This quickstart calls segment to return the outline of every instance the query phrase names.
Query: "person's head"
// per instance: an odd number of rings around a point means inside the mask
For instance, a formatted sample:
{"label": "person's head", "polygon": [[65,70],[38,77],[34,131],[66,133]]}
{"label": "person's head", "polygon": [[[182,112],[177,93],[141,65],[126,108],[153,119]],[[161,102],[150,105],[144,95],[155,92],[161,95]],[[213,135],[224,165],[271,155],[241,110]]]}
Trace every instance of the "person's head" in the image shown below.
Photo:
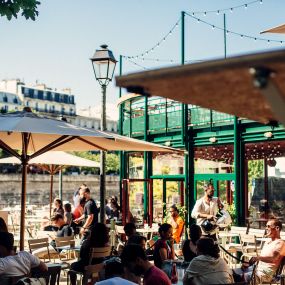
{"label": "person's head", "polygon": [[109,230],[105,224],[101,223],[96,223],[93,227],[91,231],[90,242],[90,246],[93,247],[104,247],[109,241]]}
{"label": "person's head", "polygon": [[115,277],[119,277],[123,276],[124,272],[124,269],[120,258],[118,257],[112,257],[104,262],[105,264],[105,279],[107,279]]}
{"label": "person's head", "polygon": [[205,190],[205,194],[208,198],[212,198],[214,195],[214,188],[213,184],[209,183],[207,186],[207,188]]}
{"label": "person's head", "polygon": [[219,258],[219,248],[217,244],[216,245],[214,241],[212,238],[208,237],[203,237],[199,239],[196,244],[197,246],[197,254],[200,255],[207,255],[215,258]]}
{"label": "person's head", "polygon": [[0,219],[0,232],[8,232],[8,228],[6,222],[5,221],[1,216]]}
{"label": "person's head", "polygon": [[136,244],[142,247],[144,251],[145,249],[146,251],[146,244],[147,240],[146,237],[136,234],[134,235],[133,235],[128,239],[128,243],[126,244]]}
{"label": "person's head", "polygon": [[84,208],[86,201],[86,199],[84,198],[80,198],[79,203],[82,208]]}
{"label": "person's head", "polygon": [[62,208],[63,204],[61,200],[61,199],[56,198],[55,200],[54,198],[54,204],[55,208],[59,209]]}
{"label": "person's head", "polygon": [[79,190],[82,189],[87,188],[87,184],[84,183],[83,182],[79,188]]}
{"label": "person's head", "polygon": [[146,266],[148,263],[147,257],[144,250],[143,250],[141,246],[134,244],[127,244],[124,248],[120,257],[121,257],[122,263],[125,268],[128,268],[129,271],[138,276],[140,276],[144,274],[146,270]]}
{"label": "person's head", "polygon": [[64,210],[65,212],[69,212],[70,214],[71,210],[71,204],[70,203],[66,203],[65,205],[64,203]]}
{"label": "person's head", "polygon": [[270,218],[267,222],[266,227],[266,236],[272,238],[272,239],[281,237],[280,236],[280,232],[282,229],[282,224],[278,219],[274,218]]}
{"label": "person's head", "polygon": [[14,250],[14,238],[13,234],[12,234],[8,232],[0,232],[0,257],[5,257],[11,255]]}
{"label": "person's head", "polygon": [[173,217],[177,217],[179,215],[179,211],[175,204],[174,204],[170,207],[170,211],[169,211],[171,216]]}
{"label": "person's head", "polygon": [[60,227],[65,224],[64,218],[61,214],[57,214],[53,216],[52,215],[51,220],[52,224],[57,227]]}
{"label": "person's head", "polygon": [[159,233],[161,238],[165,240],[169,240],[172,236],[173,232],[173,229],[171,225],[167,223],[162,224],[159,228]]}
{"label": "person's head", "polygon": [[135,234],[136,234],[136,227],[134,223],[126,223],[126,225],[124,227],[124,231],[125,233],[128,238]]}
{"label": "person's head", "polygon": [[195,224],[191,225],[190,228],[189,233],[191,241],[195,244],[196,244],[196,243],[200,238],[202,236],[202,232],[200,226],[199,226]]}
{"label": "person's head", "polygon": [[80,197],[81,199],[85,199],[85,201],[88,201],[90,198],[90,189],[86,187],[85,188],[81,188],[79,194],[80,192]]}
{"label": "person's head", "polygon": [[115,195],[111,196],[111,200],[115,200],[118,204],[118,200],[117,196],[113,196]]}

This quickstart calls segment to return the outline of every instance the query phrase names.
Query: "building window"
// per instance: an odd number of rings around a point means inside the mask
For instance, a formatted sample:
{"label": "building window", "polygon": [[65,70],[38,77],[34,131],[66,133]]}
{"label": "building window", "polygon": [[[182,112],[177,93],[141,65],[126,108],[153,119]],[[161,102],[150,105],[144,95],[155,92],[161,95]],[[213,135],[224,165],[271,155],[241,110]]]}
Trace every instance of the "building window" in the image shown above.
{"label": "building window", "polygon": [[45,104],[45,112],[48,112],[48,106],[49,105]]}

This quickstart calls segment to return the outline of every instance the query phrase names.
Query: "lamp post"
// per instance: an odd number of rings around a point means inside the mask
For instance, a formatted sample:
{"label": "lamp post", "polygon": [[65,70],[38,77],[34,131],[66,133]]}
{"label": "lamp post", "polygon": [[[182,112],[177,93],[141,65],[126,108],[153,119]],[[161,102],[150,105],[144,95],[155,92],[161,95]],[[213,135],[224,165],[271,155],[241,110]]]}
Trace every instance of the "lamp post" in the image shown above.
{"label": "lamp post", "polygon": [[[101,49],[96,50],[94,56],[90,59],[92,63],[93,68],[96,80],[98,81],[101,86],[102,90],[101,107],[101,122],[100,127],[101,131],[106,131],[106,88],[110,81],[112,81],[113,76],[115,68],[117,61],[113,55],[112,51],[108,50],[108,45],[100,45]],[[100,222],[105,223],[105,200],[106,192],[105,181],[106,171],[105,173],[106,167],[106,152],[101,150],[100,153]]]}

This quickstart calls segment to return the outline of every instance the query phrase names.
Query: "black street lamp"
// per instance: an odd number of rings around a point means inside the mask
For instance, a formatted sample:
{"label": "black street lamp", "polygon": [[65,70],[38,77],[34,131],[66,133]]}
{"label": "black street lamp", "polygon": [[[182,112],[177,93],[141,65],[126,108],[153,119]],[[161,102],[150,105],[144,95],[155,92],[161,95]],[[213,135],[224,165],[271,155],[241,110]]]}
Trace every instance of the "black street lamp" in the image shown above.
{"label": "black street lamp", "polygon": [[[96,80],[98,81],[101,86],[102,90],[101,115],[101,122],[100,127],[101,131],[106,131],[106,88],[110,81],[112,81],[113,76],[115,68],[117,61],[113,55],[112,51],[108,50],[108,45],[101,45],[101,49],[97,50],[94,55],[90,60],[91,60]],[[105,204],[106,188],[105,184],[106,168],[106,152],[101,150],[100,153],[100,222],[105,223]]]}

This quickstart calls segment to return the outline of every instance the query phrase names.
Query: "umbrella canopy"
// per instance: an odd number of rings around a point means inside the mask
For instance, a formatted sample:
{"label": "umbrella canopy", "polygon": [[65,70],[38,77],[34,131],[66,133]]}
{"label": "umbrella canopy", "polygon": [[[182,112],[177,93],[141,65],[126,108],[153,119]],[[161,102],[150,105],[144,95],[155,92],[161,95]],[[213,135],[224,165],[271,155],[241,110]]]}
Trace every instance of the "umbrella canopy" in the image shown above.
{"label": "umbrella canopy", "polygon": [[[81,166],[90,167],[95,167],[100,168],[100,163],[73,155],[62,151],[49,151],[38,156],[30,160],[29,160],[28,164],[35,164],[39,165],[44,170],[50,173],[51,178],[50,189],[50,216],[51,214],[52,201],[53,185],[53,176],[60,170],[66,166],[76,166],[83,167]],[[0,164],[21,164],[21,161],[16,157],[9,157],[0,159]]]}
{"label": "umbrella canopy", "polygon": [[[0,114],[0,147],[12,155],[21,160],[22,164],[21,212],[20,233],[20,250],[24,250],[25,218],[26,196],[26,187],[27,165],[29,160],[39,155],[51,150],[79,151],[98,150],[123,150],[146,151],[154,151],[171,152],[173,149],[152,144],[138,140],[126,138],[109,134],[105,132],[96,131],[91,129],[75,126],[66,122],[39,116],[31,112],[30,108],[25,108],[24,111],[5,114]],[[20,154],[15,150],[21,150]]]}
{"label": "umbrella canopy", "polygon": [[[62,151],[51,151],[44,153],[30,160],[29,160],[28,164],[52,165],[73,166],[77,166],[82,167],[80,166],[91,167],[100,167],[100,163],[87,159],[76,156]],[[4,158],[0,159],[0,164],[21,164],[21,162],[18,158],[14,157],[6,157],[8,158]]]}
{"label": "umbrella canopy", "polygon": [[154,95],[168,98],[188,104],[192,104],[222,112],[250,119],[264,123],[274,122],[279,121],[285,125],[285,50],[270,51],[270,52],[239,56],[226,59],[209,61],[201,63],[186,65],[143,72],[117,77],[116,82],[117,86],[125,87],[128,91],[146,95]]}
{"label": "umbrella canopy", "polygon": [[277,26],[276,27],[270,28],[261,32],[261,34],[266,33],[279,33],[284,34],[285,32],[285,24]]}

